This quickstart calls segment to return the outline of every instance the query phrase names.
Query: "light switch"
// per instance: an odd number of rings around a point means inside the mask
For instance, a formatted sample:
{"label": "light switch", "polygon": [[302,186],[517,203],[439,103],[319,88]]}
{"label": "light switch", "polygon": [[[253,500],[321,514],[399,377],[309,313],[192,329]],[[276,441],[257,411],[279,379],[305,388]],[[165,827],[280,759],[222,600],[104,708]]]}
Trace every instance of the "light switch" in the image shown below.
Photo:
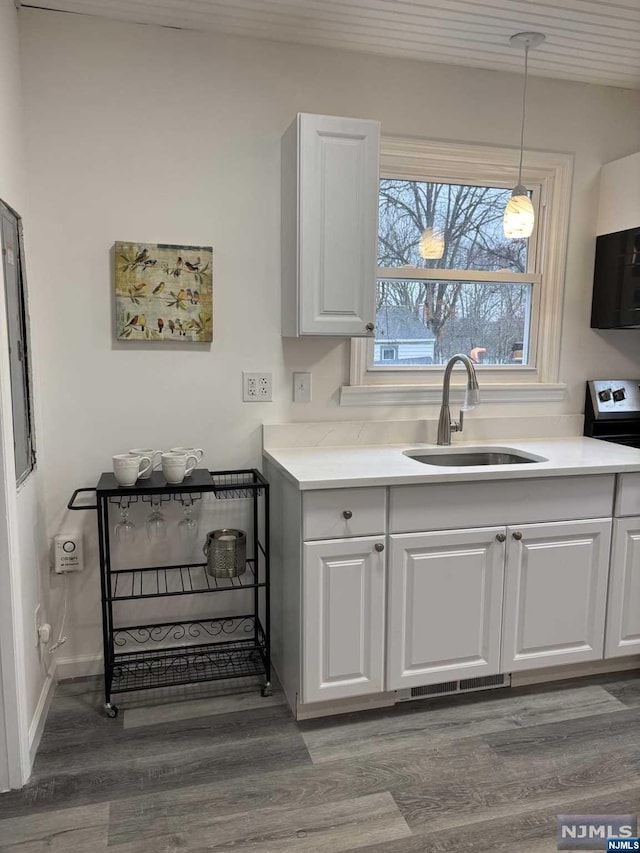
{"label": "light switch", "polygon": [[293,401],[297,403],[306,403],[311,402],[311,372],[293,372]]}

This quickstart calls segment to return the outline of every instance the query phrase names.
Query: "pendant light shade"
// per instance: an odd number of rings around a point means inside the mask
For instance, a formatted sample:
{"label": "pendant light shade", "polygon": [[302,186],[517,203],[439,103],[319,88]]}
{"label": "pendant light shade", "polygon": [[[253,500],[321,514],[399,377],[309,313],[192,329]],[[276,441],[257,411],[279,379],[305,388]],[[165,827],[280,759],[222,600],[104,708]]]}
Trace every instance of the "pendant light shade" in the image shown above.
{"label": "pendant light shade", "polygon": [[419,254],[424,259],[429,259],[438,260],[442,258],[444,254],[445,244],[444,235],[440,232],[435,230],[431,227],[427,227],[422,233],[419,243]]}
{"label": "pendant light shade", "polygon": [[535,212],[526,187],[522,183],[522,172],[526,107],[526,97],[528,74],[528,54],[530,49],[539,46],[545,39],[544,34],[536,32],[521,32],[510,37],[510,44],[520,47],[524,47],[525,57],[524,79],[522,103],[522,113],[518,181],[506,206],[503,218],[504,233],[506,238],[515,239],[525,239],[531,236],[535,223]]}
{"label": "pendant light shade", "polygon": [[526,189],[523,185],[518,185],[514,189],[505,209],[503,220],[504,233],[507,238],[519,239],[531,237],[535,222],[535,215],[533,205]]}

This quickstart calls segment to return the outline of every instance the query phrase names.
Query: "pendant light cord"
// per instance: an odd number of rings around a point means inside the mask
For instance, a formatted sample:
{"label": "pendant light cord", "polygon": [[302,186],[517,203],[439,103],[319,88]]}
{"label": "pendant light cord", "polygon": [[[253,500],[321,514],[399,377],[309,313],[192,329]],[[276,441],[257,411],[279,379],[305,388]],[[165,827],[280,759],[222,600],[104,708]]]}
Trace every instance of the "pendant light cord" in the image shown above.
{"label": "pendant light cord", "polygon": [[526,102],[528,72],[528,57],[529,47],[528,43],[525,47],[525,65],[524,80],[522,102],[522,119],[521,124],[520,147],[519,169],[518,176],[518,186],[521,186],[522,182],[522,174],[525,126]]}

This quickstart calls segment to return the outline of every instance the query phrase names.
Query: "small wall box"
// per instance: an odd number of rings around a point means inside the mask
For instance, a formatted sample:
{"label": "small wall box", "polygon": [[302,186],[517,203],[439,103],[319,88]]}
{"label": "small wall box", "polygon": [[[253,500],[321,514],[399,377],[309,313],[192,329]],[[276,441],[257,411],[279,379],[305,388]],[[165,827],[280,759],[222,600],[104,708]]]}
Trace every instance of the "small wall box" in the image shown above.
{"label": "small wall box", "polygon": [[83,570],[83,548],[82,537],[77,535],[57,534],[54,539],[54,568],[56,573],[77,572]]}

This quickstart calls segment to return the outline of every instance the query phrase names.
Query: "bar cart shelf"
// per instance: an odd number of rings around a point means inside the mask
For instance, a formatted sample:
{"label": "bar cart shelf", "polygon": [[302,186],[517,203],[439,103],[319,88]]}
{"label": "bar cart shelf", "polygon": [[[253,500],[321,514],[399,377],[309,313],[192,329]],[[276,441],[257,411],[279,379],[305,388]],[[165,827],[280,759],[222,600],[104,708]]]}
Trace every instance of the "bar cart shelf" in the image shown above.
{"label": "bar cart shelf", "polygon": [[[98,523],[103,631],[105,711],[109,717],[116,717],[119,709],[112,701],[113,694],[251,676],[262,676],[261,692],[263,696],[271,695],[270,623],[269,484],[255,468],[215,472],[199,469],[178,485],[169,485],[159,471],[129,488],[118,485],[112,473],[103,474],[96,488],[76,489],[68,504],[70,510],[96,510]],[[248,557],[245,574],[232,578],[211,577],[206,571],[206,563],[188,563],[162,566],[120,567],[113,565],[109,506],[115,504],[125,509],[140,501],[151,503],[152,498],[162,501],[195,502],[209,492],[217,500],[248,499],[252,501],[252,556]],[[113,609],[119,602],[240,591],[252,591],[253,609],[248,613],[138,625],[119,625]],[[79,494],[95,492],[96,504],[80,503]]]}

